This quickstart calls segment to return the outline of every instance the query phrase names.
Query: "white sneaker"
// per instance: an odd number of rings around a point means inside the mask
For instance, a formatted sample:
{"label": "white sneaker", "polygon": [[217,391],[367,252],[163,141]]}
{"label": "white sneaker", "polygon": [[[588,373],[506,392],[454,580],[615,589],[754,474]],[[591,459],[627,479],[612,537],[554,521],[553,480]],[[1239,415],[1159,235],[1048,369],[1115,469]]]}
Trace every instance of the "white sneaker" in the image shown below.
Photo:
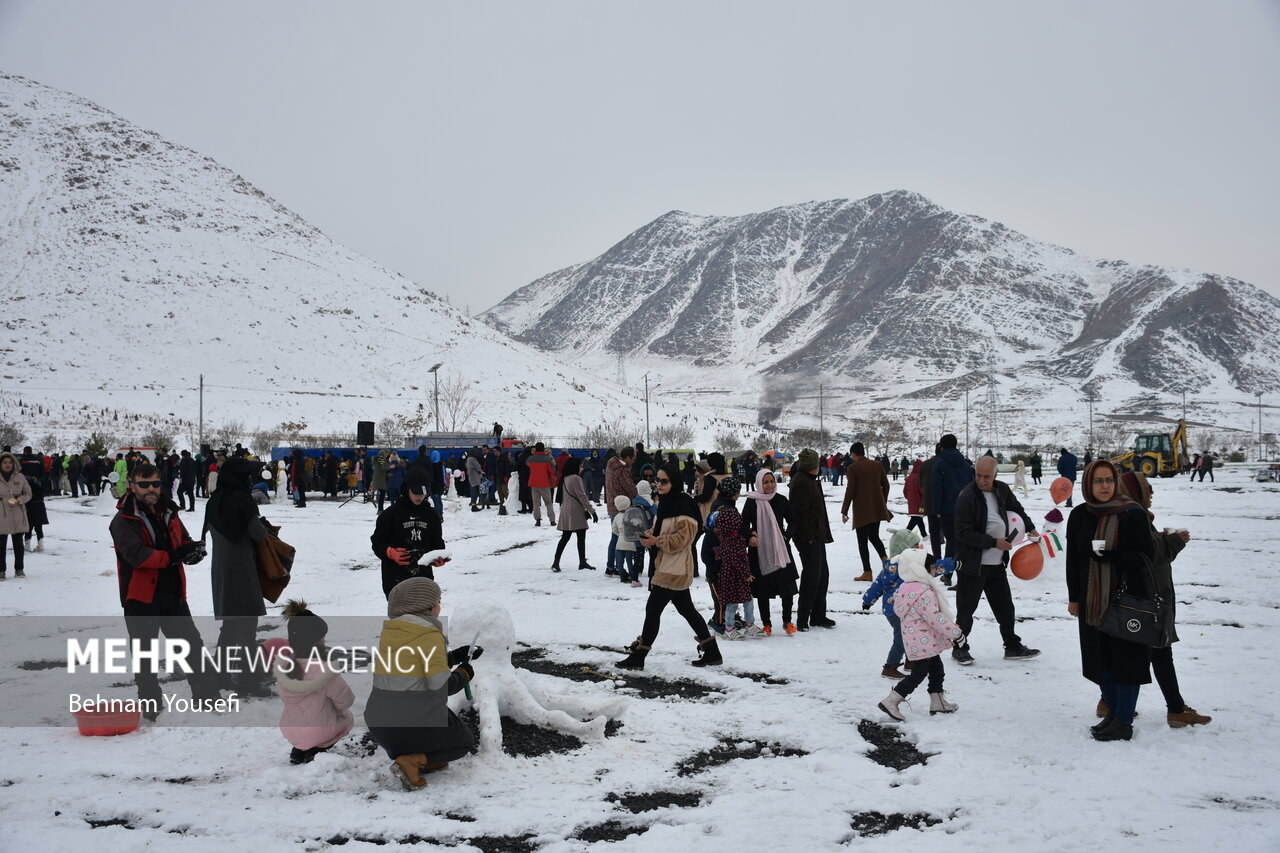
{"label": "white sneaker", "polygon": [[742,633],[748,638],[753,639],[762,639],[764,635],[763,629],[753,623],[746,626]]}
{"label": "white sneaker", "polygon": [[745,639],[745,633],[734,628],[732,628],[725,631],[723,635],[723,639],[732,641],[736,641]]}

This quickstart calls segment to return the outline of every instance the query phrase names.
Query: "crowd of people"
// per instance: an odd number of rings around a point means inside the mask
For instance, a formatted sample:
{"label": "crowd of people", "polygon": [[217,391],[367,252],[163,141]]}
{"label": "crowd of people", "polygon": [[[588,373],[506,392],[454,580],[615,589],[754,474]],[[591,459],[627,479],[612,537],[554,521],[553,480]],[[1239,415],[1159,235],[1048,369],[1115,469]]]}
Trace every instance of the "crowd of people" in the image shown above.
{"label": "crowd of people", "polygon": [[[423,775],[465,755],[474,745],[470,732],[448,710],[445,699],[475,678],[471,649],[447,650],[440,615],[443,592],[433,573],[447,562],[442,497],[453,490],[471,511],[506,514],[510,494],[539,527],[544,516],[560,533],[550,568],[558,573],[569,542],[575,540],[579,570],[594,570],[586,551],[586,530],[604,516],[611,527],[603,575],[647,592],[642,625],[617,667],[642,671],[670,604],[696,635],[696,668],[723,663],[721,642],[774,637],[776,612],[784,636],[837,627],[827,613],[828,545],[835,541],[822,485],[843,486],[840,517],[857,539],[865,611],[879,602],[888,626],[889,651],[879,674],[895,683],[879,706],[891,719],[905,720],[902,702],[926,680],[931,714],[956,712],[944,689],[944,655],[967,667],[977,660],[970,642],[977,608],[984,596],[998,626],[1005,660],[1029,660],[1040,654],[1020,638],[1008,572],[1016,513],[1033,541],[1039,534],[1014,492],[1043,477],[1039,453],[1018,464],[1012,488],[997,477],[997,460],[989,454],[971,463],[948,433],[927,459],[875,459],[856,441],[843,455],[802,451],[787,469],[773,457],[648,453],[642,444],[576,454],[551,452],[541,443],[506,451],[495,442],[447,458],[425,446],[407,460],[391,449],[345,458],[330,451],[317,458],[298,451],[278,465],[257,460],[242,447],[194,456],[189,452],[163,454],[155,463],[134,450],[111,460],[87,456],[0,453],[0,555],[13,539],[16,576],[24,576],[24,543],[43,540],[43,495],[113,490],[119,502],[111,526],[126,627],[132,639],[183,638],[199,656],[204,644],[188,608],[185,568],[210,554],[213,615],[221,624],[215,648],[219,669],[187,674],[195,701],[217,701],[225,689],[242,696],[280,695],[285,709],[280,722],[295,762],[307,762],[351,731],[353,696],[344,681],[311,653],[324,644],[325,622],[298,600],[286,605],[290,642],[270,667],[254,666],[258,620],[267,613],[254,549],[269,533],[258,511],[282,485],[300,507],[315,486],[331,497],[364,495],[378,510],[370,545],[379,559],[388,615],[380,641],[385,647],[441,651],[419,671],[377,671],[365,716],[371,733],[393,759],[392,772],[408,790],[421,789]],[[1078,620],[1083,675],[1099,687],[1097,740],[1129,740],[1139,686],[1155,676],[1167,702],[1169,726],[1209,723],[1182,700],[1173,663],[1174,622],[1172,561],[1190,539],[1188,532],[1156,531],[1151,510],[1153,487],[1140,473],[1118,471],[1108,460],[1091,460],[1081,475],[1081,504],[1070,512],[1066,533],[1068,611]],[[1112,636],[1099,627],[1117,588],[1165,601],[1165,645],[1142,645]],[[909,523],[882,538],[894,471],[902,478]],[[154,721],[162,691],[156,675],[144,666],[136,675],[137,693]],[[207,494],[201,537],[194,539],[180,517]],[[1057,470],[1075,484],[1078,460],[1063,447]],[[709,595],[705,611],[694,601],[694,580],[702,575]]]}

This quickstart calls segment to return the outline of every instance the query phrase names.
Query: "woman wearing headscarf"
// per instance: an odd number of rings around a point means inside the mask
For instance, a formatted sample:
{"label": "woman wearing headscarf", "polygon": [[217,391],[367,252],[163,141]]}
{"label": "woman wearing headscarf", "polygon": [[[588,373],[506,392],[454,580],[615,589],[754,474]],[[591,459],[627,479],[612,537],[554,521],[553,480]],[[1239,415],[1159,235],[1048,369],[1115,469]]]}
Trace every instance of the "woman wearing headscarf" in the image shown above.
{"label": "woman wearing headscarf", "polygon": [[753,579],[752,588],[760,615],[764,636],[772,636],[770,598],[781,598],[784,629],[789,636],[796,631],[792,618],[794,597],[798,591],[797,584],[798,576],[787,540],[790,507],[787,498],[778,492],[774,473],[762,468],[757,474],[753,491],[747,492],[747,500],[742,512],[743,521],[748,530],[748,558]]}
{"label": "woman wearing headscarf", "polygon": [[447,697],[461,690],[475,677],[470,661],[471,649],[465,646],[448,652],[441,616],[441,589],[434,580],[415,576],[396,585],[388,597],[387,619],[383,624],[374,665],[373,686],[363,714],[371,736],[393,760],[390,770],[406,790],[420,790],[426,785],[420,774],[445,768],[449,763],[467,755],[476,742],[471,732],[447,705]]}
{"label": "woman wearing headscarf", "polygon": [[657,473],[658,511],[653,528],[639,539],[641,544],[652,549],[654,565],[642,634],[628,647],[630,654],[617,665],[623,669],[643,670],[645,659],[659,633],[662,611],[671,603],[695,632],[698,642],[700,657],[691,664],[699,668],[723,663],[716,640],[694,604],[690,592],[694,574],[694,558],[691,546],[700,532],[700,514],[697,506],[691,497],[683,492],[679,468],[669,464]]}
{"label": "woman wearing headscarf", "polygon": [[220,686],[246,695],[263,696],[271,694],[263,685],[267,673],[251,666],[252,656],[258,645],[256,637],[258,618],[266,613],[255,561],[254,544],[264,538],[267,532],[250,492],[254,481],[260,478],[262,463],[234,457],[225,461],[220,469],[217,484],[206,506],[205,529],[211,532],[212,546],[211,578],[214,618],[222,622],[217,647],[222,664]]}
{"label": "woman wearing headscarf", "polygon": [[[1151,533],[1154,548],[1153,573],[1157,591],[1168,607],[1164,625],[1169,641],[1166,646],[1151,649],[1153,675],[1166,701],[1168,726],[1175,728],[1209,723],[1212,718],[1198,713],[1187,705],[1181,695],[1172,654],[1172,644],[1179,639],[1176,630],[1176,598],[1172,575],[1172,562],[1190,540],[1188,530],[1158,531],[1152,522]],[[1140,472],[1125,472],[1120,479],[1120,488],[1123,495],[1141,505],[1153,523],[1154,515],[1151,511],[1153,490],[1148,479]],[[1097,716],[1105,718],[1107,711],[1105,701],[1099,700]]]}
{"label": "woman wearing headscarf", "polygon": [[925,511],[924,507],[923,492],[920,481],[921,460],[915,460],[911,467],[910,473],[906,477],[904,483],[904,497],[907,503],[910,518],[906,530],[918,528],[922,538],[928,536],[924,519]]}
{"label": "woman wearing headscarf", "polygon": [[598,521],[598,517],[588,499],[582,479],[579,473],[581,460],[564,452],[564,456],[569,456],[563,468],[564,475],[561,481],[562,491],[562,503],[557,528],[561,533],[551,568],[553,572],[560,572],[560,558],[571,536],[576,535],[579,558],[579,570],[592,570],[596,568],[589,564],[585,555],[585,536],[588,526],[588,517],[593,521]]}
{"label": "woman wearing headscarf", "polygon": [[1083,675],[1099,686],[1108,711],[1102,722],[1091,728],[1093,738],[1103,741],[1131,740],[1133,717],[1140,686],[1150,682],[1151,647],[1115,638],[1097,629],[1115,591],[1123,584],[1133,595],[1147,597],[1155,593],[1148,582],[1154,550],[1150,523],[1142,507],[1119,492],[1119,472],[1109,460],[1099,459],[1087,465],[1081,481],[1084,503],[1075,507],[1067,520],[1066,573],[1069,599],[1068,612],[1077,617]]}
{"label": "woman wearing headscarf", "polygon": [[4,579],[6,570],[8,539],[12,535],[13,542],[15,577],[24,578],[24,537],[29,529],[25,505],[30,502],[33,493],[27,479],[21,472],[18,460],[11,452],[0,453],[0,580]]}

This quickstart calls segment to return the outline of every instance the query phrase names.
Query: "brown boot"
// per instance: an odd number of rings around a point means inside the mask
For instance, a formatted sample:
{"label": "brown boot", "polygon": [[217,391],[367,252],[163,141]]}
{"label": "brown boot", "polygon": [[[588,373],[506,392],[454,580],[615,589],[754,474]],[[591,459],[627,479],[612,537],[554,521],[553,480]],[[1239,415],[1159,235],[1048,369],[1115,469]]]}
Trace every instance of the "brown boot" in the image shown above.
{"label": "brown boot", "polygon": [[392,773],[401,783],[405,790],[412,791],[422,789],[426,784],[419,772],[427,766],[427,758],[425,754],[413,754],[411,755],[403,755],[396,758],[390,768]]}
{"label": "brown boot", "polygon": [[1104,699],[1099,699],[1096,709],[1096,715],[1099,719],[1107,717],[1108,707]]}
{"label": "brown boot", "polygon": [[904,672],[911,672],[913,667],[913,662],[907,659],[901,667]]}
{"label": "brown boot", "polygon": [[888,678],[898,680],[906,677],[905,673],[899,671],[898,665],[891,666],[885,666],[882,671],[882,676]]}
{"label": "brown boot", "polygon": [[422,771],[424,774],[431,773],[443,770],[449,766],[449,762],[435,762],[426,764]]}
{"label": "brown boot", "polygon": [[864,571],[862,574],[854,578],[855,581],[866,581],[868,582],[873,580],[873,577],[870,571]]}
{"label": "brown boot", "polygon": [[1200,725],[1209,723],[1213,719],[1209,716],[1199,714],[1188,706],[1184,706],[1180,712],[1174,713],[1171,712],[1167,714],[1167,721],[1169,726],[1173,728],[1181,728],[1190,725]]}

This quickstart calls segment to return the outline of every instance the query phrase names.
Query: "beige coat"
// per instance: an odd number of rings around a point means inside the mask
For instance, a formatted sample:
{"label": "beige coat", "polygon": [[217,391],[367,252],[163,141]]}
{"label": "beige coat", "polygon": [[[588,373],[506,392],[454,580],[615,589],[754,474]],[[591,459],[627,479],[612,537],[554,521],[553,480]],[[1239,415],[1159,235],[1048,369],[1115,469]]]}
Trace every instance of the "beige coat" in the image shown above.
{"label": "beige coat", "polygon": [[[0,477],[0,535],[22,534],[30,530],[25,507],[32,497],[31,488],[21,470],[17,459],[10,453],[0,454],[0,460],[7,457],[13,461],[13,472],[7,481]],[[10,502],[16,499],[16,504]]]}
{"label": "beige coat", "polygon": [[662,530],[656,534],[657,544],[657,554],[655,560],[655,572],[651,580],[652,585],[678,591],[691,588],[694,575],[694,559],[691,546],[698,533],[698,523],[689,516],[682,515],[663,519]]}

